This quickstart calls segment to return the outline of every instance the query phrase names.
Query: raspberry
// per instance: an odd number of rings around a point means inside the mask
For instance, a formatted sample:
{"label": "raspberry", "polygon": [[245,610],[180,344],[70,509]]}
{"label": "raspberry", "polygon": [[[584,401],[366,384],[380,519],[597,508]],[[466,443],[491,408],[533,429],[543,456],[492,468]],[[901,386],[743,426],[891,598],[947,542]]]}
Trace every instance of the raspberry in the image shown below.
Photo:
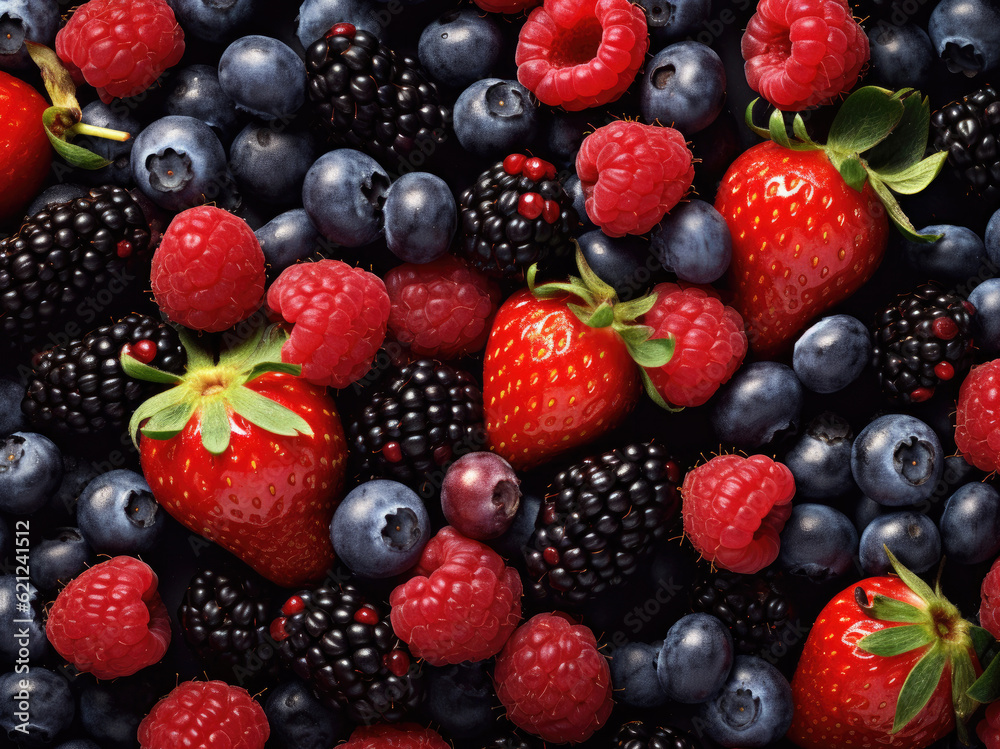
{"label": "raspberry", "polygon": [[448,359],[452,359],[476,352],[485,345],[500,298],[499,287],[485,275],[460,258],[448,255],[425,264],[405,264],[391,270],[385,275],[385,283],[391,306],[387,328],[392,336],[415,356]]}
{"label": "raspberry", "polygon": [[610,715],[613,705],[609,665],[597,648],[595,637],[588,627],[572,624],[558,614],[538,614],[516,630],[497,658],[494,677],[498,696],[512,722],[521,729],[552,743],[575,743],[584,741],[604,725]]}
{"label": "raspberry", "polygon": [[263,749],[270,732],[264,711],[245,689],[217,681],[200,682],[188,681],[179,685],[157,703],[139,725],[137,736],[141,749],[176,749],[180,747],[226,747],[230,749]]}
{"label": "raspberry", "polygon": [[682,486],[684,532],[702,557],[728,570],[742,574],[755,573],[774,562],[779,552],[779,534],[791,513],[791,500],[795,492],[794,477],[787,467],[763,455],[744,457],[736,455],[720,455],[688,472]]}
{"label": "raspberry", "polygon": [[748,345],[742,318],[736,310],[723,304],[711,288],[663,283],[654,288],[657,298],[655,305],[641,320],[654,329],[653,338],[666,338],[669,334],[675,338],[675,349],[671,360],[663,367],[646,370],[658,393],[671,405],[685,407],[702,405],[730,378],[743,361]]}
{"label": "raspberry", "polygon": [[163,72],[180,61],[185,49],[184,34],[170,6],[163,0],[90,0],[77,9],[56,36],[55,47],[58,56],[67,66],[77,83],[85,81],[96,89],[105,105],[117,97],[131,97],[148,89]]}
{"label": "raspberry", "polygon": [[377,351],[384,341],[390,310],[390,301],[383,282],[378,276],[336,260],[324,260],[297,264],[285,269],[268,290],[267,300],[270,308],[287,322],[293,324],[290,339],[283,345],[282,356],[286,362],[302,365],[302,377],[317,385],[343,388],[362,377],[368,370]]}
{"label": "raspberry", "polygon": [[243,220],[224,210],[209,206],[201,206],[183,211],[172,220],[153,256],[151,271],[152,291],[162,312],[171,320],[192,329],[210,332],[223,331],[248,317],[260,307],[265,286],[265,262],[263,253],[255,234]]}
{"label": "raspberry", "polygon": [[452,749],[435,730],[410,723],[402,723],[393,725],[383,724],[368,726],[360,726],[354,730],[347,742],[338,745],[337,749]]}
{"label": "raspberry", "polygon": [[609,236],[618,237],[627,234],[642,234],[652,229],[680,200],[691,186],[694,175],[692,156],[681,133],[673,128],[645,125],[637,122],[617,121],[601,127],[584,139],[576,159],[577,174],[582,184],[587,216]]}
{"label": "raspberry", "polygon": [[981,593],[981,606],[979,612],[980,625],[987,630],[995,637],[1000,639],[1000,558],[994,562],[982,582]]}
{"label": "raspberry", "polygon": [[779,109],[790,111],[802,110],[828,103],[853,87],[869,57],[869,43],[865,32],[853,18],[847,0],[761,0],[754,15],[750,20],[741,43],[747,81],[750,87]]}
{"label": "raspberry", "polygon": [[79,670],[91,673],[100,680],[130,675],[161,660],[169,645],[171,633],[168,613],[157,591],[158,578],[149,566],[134,557],[118,556],[89,568],[69,583],[59,594],[50,611],[46,627],[47,637],[57,652]]}
{"label": "raspberry", "polygon": [[956,417],[955,442],[960,452],[970,464],[989,473],[1000,470],[1000,359],[996,359],[971,369],[960,387]]}
{"label": "raspberry", "polygon": [[981,742],[983,742],[985,749],[1000,749],[1000,702],[995,701],[988,704],[986,708],[984,717],[978,724],[976,728],[976,733]]}
{"label": "raspberry", "polygon": [[506,566],[500,556],[486,545],[463,536],[451,527],[445,527],[427,544],[411,579],[394,589],[390,596],[391,622],[396,635],[408,644],[412,653],[435,666],[487,659],[501,650],[520,620],[522,584],[518,573],[514,568]]}
{"label": "raspberry", "polygon": [[641,7],[626,0],[545,0],[543,6],[532,11],[520,32],[515,57],[518,81],[532,92],[542,103],[575,111],[599,106],[617,100],[630,85],[642,65],[649,43],[645,15]]}

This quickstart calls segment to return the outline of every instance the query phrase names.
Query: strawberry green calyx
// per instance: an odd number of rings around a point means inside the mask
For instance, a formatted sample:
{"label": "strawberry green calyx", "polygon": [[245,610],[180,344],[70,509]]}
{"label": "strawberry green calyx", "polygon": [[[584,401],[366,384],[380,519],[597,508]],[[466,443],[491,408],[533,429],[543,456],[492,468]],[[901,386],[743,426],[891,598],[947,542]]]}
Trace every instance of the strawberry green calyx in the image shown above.
{"label": "strawberry green calyx", "polygon": [[783,114],[780,110],[773,110],[766,130],[753,124],[752,111],[758,99],[751,102],[745,113],[746,124],[759,135],[787,148],[800,151],[819,150],[824,152],[849,186],[860,193],[867,182],[884,206],[891,221],[909,241],[923,243],[937,241],[941,235],[919,235],[898,204],[895,194],[916,194],[928,186],[939,174],[947,158],[947,152],[941,151],[924,157],[928,141],[930,111],[928,98],[909,88],[894,92],[875,86],[868,86],[857,90],[845,99],[832,122],[826,144],[811,139],[800,113],[795,115],[792,122],[793,135],[788,134]]}
{"label": "strawberry green calyx", "polygon": [[312,429],[302,416],[248,387],[253,380],[267,373],[282,373],[298,376],[302,367],[281,362],[281,348],[288,336],[282,327],[272,325],[258,330],[239,344],[222,352],[217,360],[197,344],[189,331],[181,330],[179,335],[187,357],[187,367],[183,376],[165,372],[141,362],[132,355],[128,346],[122,351],[121,361],[124,372],[132,378],[174,386],[142,403],[133,414],[129,424],[129,433],[138,448],[139,433],[150,439],[167,440],[179,434],[195,416],[199,417],[202,444],[211,454],[221,454],[228,448],[231,435],[230,413],[236,413],[253,424],[276,435],[293,436],[297,434],[312,436]]}

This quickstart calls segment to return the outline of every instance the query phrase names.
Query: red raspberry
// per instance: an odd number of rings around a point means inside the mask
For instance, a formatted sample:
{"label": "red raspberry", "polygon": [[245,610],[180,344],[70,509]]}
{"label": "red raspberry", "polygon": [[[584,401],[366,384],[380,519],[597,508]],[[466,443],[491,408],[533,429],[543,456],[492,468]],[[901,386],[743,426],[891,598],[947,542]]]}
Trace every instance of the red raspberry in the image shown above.
{"label": "red raspberry", "polygon": [[56,36],[55,47],[58,56],[67,66],[77,83],[85,81],[96,89],[102,101],[107,104],[117,97],[131,97],[148,89],[163,72],[180,61],[185,48],[183,31],[166,0],[90,0],[77,9]]}
{"label": "red raspberry", "polygon": [[494,656],[503,647],[520,620],[522,584],[517,570],[505,565],[503,559],[487,545],[463,536],[451,527],[444,527],[427,544],[411,579],[394,589],[390,597],[390,619],[396,635],[409,645],[411,652],[434,666],[481,660]]}
{"label": "red raspberry", "polygon": [[969,463],[990,474],[1000,468],[1000,358],[978,366],[972,368],[960,387],[956,417],[955,442],[960,452]]}
{"label": "red raspberry", "polygon": [[733,572],[744,574],[755,573],[774,562],[779,552],[779,534],[791,513],[791,500],[795,492],[794,477],[787,467],[763,455],[744,457],[736,455],[720,455],[688,472],[682,486],[684,532],[703,558]]}
{"label": "red raspberry", "polygon": [[584,191],[586,214],[608,235],[614,237],[648,232],[677,204],[690,188],[694,175],[692,156],[681,133],[673,128],[647,125],[629,121],[617,121],[597,129],[583,141],[576,160],[576,169]]}
{"label": "red raspberry", "polygon": [[500,288],[485,275],[460,258],[448,255],[425,264],[405,264],[391,270],[385,275],[385,284],[391,305],[388,328],[393,337],[415,355],[443,359],[452,359],[478,351],[485,345],[500,298]]}
{"label": "red raspberry", "polygon": [[265,281],[265,258],[255,234],[243,220],[224,210],[209,205],[184,210],[171,221],[152,259],[151,274],[152,289],[157,303],[165,315],[171,320],[192,329],[213,332],[226,330],[254,313],[262,303]]}
{"label": "red raspberry", "polygon": [[338,745],[336,749],[453,749],[436,731],[410,723],[402,723],[393,725],[381,724],[356,728],[346,743]]}
{"label": "red raspberry", "polygon": [[979,613],[980,624],[996,638],[1000,639],[1000,559],[997,559],[983,579],[981,589],[981,605]]}
{"label": "red raspberry", "polygon": [[640,321],[654,329],[653,338],[665,338],[671,335],[675,338],[675,349],[671,360],[663,367],[646,370],[658,393],[671,405],[685,407],[702,405],[731,377],[741,364],[749,346],[742,317],[736,310],[723,304],[711,288],[683,284],[661,283],[654,288],[657,298],[654,306]]}
{"label": "red raspberry", "polygon": [[1000,749],[1000,701],[995,701],[988,704],[986,708],[984,717],[979,723],[976,728],[977,737],[983,742],[985,749]]}
{"label": "red raspberry", "polygon": [[302,376],[314,384],[342,389],[362,377],[368,370],[377,351],[384,341],[390,309],[390,301],[383,282],[378,276],[336,260],[325,259],[314,262],[300,263],[286,268],[269,288],[267,299],[269,307],[285,321],[293,324],[290,339],[283,345],[282,356],[286,362],[302,365]]}
{"label": "red raspberry", "polygon": [[520,728],[553,743],[576,743],[584,741],[604,725],[611,713],[613,704],[609,665],[599,651],[592,631],[584,625],[574,625],[558,614],[538,614],[516,630],[497,658],[494,677],[497,694],[511,721]]}
{"label": "red raspberry", "polygon": [[750,87],[779,109],[796,111],[827,104],[853,87],[869,57],[869,43],[865,32],[853,18],[851,9],[845,0],[760,0],[755,14],[750,20],[741,42],[746,77]]}
{"label": "red raspberry", "polygon": [[532,11],[520,32],[515,57],[518,81],[535,94],[542,103],[575,111],[599,106],[617,100],[630,85],[643,63],[649,42],[645,15],[641,7],[626,0],[544,0],[543,6]]}
{"label": "red raspberry", "polygon": [[510,14],[517,13],[540,4],[542,0],[474,0],[475,4],[483,10],[489,12]]}
{"label": "red raspberry", "polygon": [[46,629],[47,637],[57,652],[79,670],[92,673],[98,679],[111,679],[132,674],[161,660],[169,645],[171,634],[168,613],[157,591],[158,578],[149,566],[137,559],[127,556],[118,556],[89,568],[73,580],[60,592],[49,613]]}
{"label": "red raspberry", "polygon": [[270,732],[264,711],[245,689],[217,681],[200,682],[188,681],[179,685],[157,703],[139,725],[137,736],[141,749],[177,749],[181,747],[225,747],[229,749],[263,749]]}

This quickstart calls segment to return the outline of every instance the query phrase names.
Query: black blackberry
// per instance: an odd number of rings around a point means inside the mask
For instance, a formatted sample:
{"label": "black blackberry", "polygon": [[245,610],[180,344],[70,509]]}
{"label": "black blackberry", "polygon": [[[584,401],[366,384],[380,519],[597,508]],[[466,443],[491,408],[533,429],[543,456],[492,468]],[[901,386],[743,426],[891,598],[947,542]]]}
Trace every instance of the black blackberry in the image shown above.
{"label": "black blackberry", "polygon": [[91,189],[87,196],[49,207],[26,219],[16,234],[0,242],[0,333],[13,345],[31,344],[60,325],[76,321],[85,314],[93,315],[92,305],[104,310],[123,296],[122,292],[143,274],[131,266],[131,261],[149,254],[151,233],[149,224],[141,206],[126,189],[110,185]]}
{"label": "black blackberry", "polygon": [[131,314],[116,322],[91,331],[84,338],[45,350],[33,358],[33,369],[22,404],[22,409],[36,428],[59,434],[90,434],[124,427],[136,406],[151,394],[156,385],[131,379],[122,370],[120,358],[123,347],[128,343],[136,354],[143,352],[151,365],[170,372],[182,373],[186,359],[177,332],[170,326],[141,314]]}
{"label": "black blackberry", "polygon": [[529,587],[539,599],[551,590],[559,602],[577,605],[621,583],[636,570],[640,561],[651,549],[655,540],[663,537],[680,504],[681,469],[662,446],[651,444],[632,444],[584,460],[557,475],[540,511],[535,529],[524,551],[528,572],[533,579]]}
{"label": "black blackberry", "polygon": [[468,452],[484,449],[486,444],[481,390],[470,374],[430,359],[419,359],[389,374],[364,398],[359,417],[350,424],[350,443],[356,457],[362,460],[362,472],[400,481],[425,494],[440,485],[441,473],[453,460]]}
{"label": "black blackberry", "polygon": [[615,736],[611,745],[613,749],[697,749],[697,745],[689,734],[676,728],[665,726],[657,726],[648,722],[634,721],[623,724]]}
{"label": "black blackberry", "polygon": [[403,164],[419,143],[442,143],[451,117],[450,110],[441,104],[436,86],[426,77],[416,59],[400,56],[380,42],[375,35],[347,24],[337,24],[329,33],[312,44],[306,54],[309,96],[316,107],[323,123],[338,144],[362,150],[385,162],[390,168]]}
{"label": "black blackberry", "polygon": [[931,397],[939,384],[961,375],[970,366],[972,357],[971,318],[975,310],[967,301],[933,283],[923,285],[891,305],[877,315],[874,332],[873,365],[878,375],[883,391],[889,398],[906,403],[921,402]]}
{"label": "black blackberry", "polygon": [[461,214],[461,229],[456,251],[482,271],[497,277],[521,278],[532,264],[554,266],[559,259],[568,257],[571,249],[571,233],[578,223],[578,217],[571,200],[555,176],[555,166],[536,158],[529,159],[519,154],[513,154],[482,173],[473,186],[462,192],[459,198]]}
{"label": "black blackberry", "polygon": [[782,640],[789,628],[794,614],[782,577],[772,571],[754,575],[743,575],[724,570],[707,571],[695,584],[692,590],[692,611],[713,614],[730,629],[736,650],[740,654],[781,656],[785,651],[786,646]]}
{"label": "black blackberry", "polygon": [[321,587],[311,591],[301,591],[287,600],[282,608],[282,615],[271,624],[271,633],[279,643],[279,654],[297,676],[308,682],[328,704],[345,710],[352,721],[368,724],[380,721],[397,721],[419,705],[423,695],[422,674],[403,644],[395,636],[387,612],[367,601],[353,584],[344,583],[333,587]]}
{"label": "black blackberry", "polygon": [[992,86],[987,86],[933,113],[930,119],[932,127],[934,151],[948,151],[948,166],[983,195],[991,197],[1000,196],[1000,114],[1000,97]]}

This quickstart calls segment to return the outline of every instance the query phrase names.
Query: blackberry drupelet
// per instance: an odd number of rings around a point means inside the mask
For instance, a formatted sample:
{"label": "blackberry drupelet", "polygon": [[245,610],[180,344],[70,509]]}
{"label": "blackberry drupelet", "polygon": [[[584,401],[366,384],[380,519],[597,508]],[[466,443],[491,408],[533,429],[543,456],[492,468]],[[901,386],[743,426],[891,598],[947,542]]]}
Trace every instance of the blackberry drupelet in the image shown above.
{"label": "blackberry drupelet", "polygon": [[664,726],[656,726],[647,722],[634,721],[623,724],[615,736],[611,745],[613,749],[696,749],[697,746],[689,734],[676,728]]}
{"label": "blackberry drupelet", "polygon": [[982,195],[990,197],[1000,196],[1000,114],[1000,97],[992,86],[987,86],[933,113],[931,119],[934,151],[948,151],[948,166]]}
{"label": "blackberry drupelet", "polygon": [[873,365],[879,377],[883,392],[891,399],[907,403],[922,402],[932,397],[938,384],[960,377],[969,367],[972,359],[971,316],[976,312],[969,302],[933,283],[921,286],[888,307],[877,316],[874,334]]}
{"label": "blackberry drupelet", "polygon": [[662,446],[651,444],[632,444],[584,460],[557,475],[540,511],[535,529],[524,551],[529,576],[533,578],[528,587],[538,599],[551,592],[559,603],[578,605],[620,583],[636,571],[642,558],[652,550],[654,541],[664,536],[680,505],[681,468]]}
{"label": "blackberry drupelet", "polygon": [[394,634],[387,612],[366,601],[358,588],[348,582],[337,586],[301,591],[287,600],[282,607],[280,617],[271,622],[271,634],[278,643],[280,656],[296,675],[310,684],[321,698],[332,706],[346,711],[350,719],[358,723],[369,724],[381,721],[398,721],[419,705],[423,695],[422,674],[405,647]]}
{"label": "blackberry drupelet", "polygon": [[578,225],[579,220],[571,199],[556,178],[556,168],[548,162],[518,154],[512,154],[481,174],[474,185],[460,194],[461,226],[456,252],[484,272],[496,277],[522,278],[529,267],[536,262],[546,271],[570,255],[572,230]]}
{"label": "blackberry drupelet", "polygon": [[446,467],[464,453],[485,449],[486,443],[481,390],[470,374],[427,358],[409,363],[386,377],[364,398],[359,416],[350,426],[350,444],[356,458],[362,460],[361,471],[370,475],[392,479],[408,485],[425,497],[439,487]]}
{"label": "blackberry drupelet", "polygon": [[91,189],[87,196],[47,208],[26,219],[16,234],[0,242],[0,333],[13,345],[33,344],[57,327],[79,319],[83,303],[102,303],[101,296],[108,295],[109,303],[121,298],[130,281],[142,277],[142,273],[130,266],[133,260],[151,255],[151,232],[147,217],[140,205],[126,189],[109,185]]}
{"label": "blackberry drupelet", "polygon": [[306,54],[309,96],[319,112],[321,120],[337,144],[365,151],[383,162],[392,171],[397,171],[420,143],[442,143],[451,117],[450,110],[441,104],[437,88],[424,74],[416,59],[400,56],[380,42],[376,36],[347,23],[340,23],[310,46]]}
{"label": "blackberry drupelet", "polygon": [[121,350],[128,344],[134,356],[151,365],[169,372],[183,373],[186,358],[177,333],[171,326],[141,314],[131,314],[114,323],[100,327],[79,340],[45,350],[34,357],[33,370],[21,408],[37,429],[58,434],[92,434],[123,428],[138,405],[155,391],[157,385],[132,379],[123,372],[120,362]]}

